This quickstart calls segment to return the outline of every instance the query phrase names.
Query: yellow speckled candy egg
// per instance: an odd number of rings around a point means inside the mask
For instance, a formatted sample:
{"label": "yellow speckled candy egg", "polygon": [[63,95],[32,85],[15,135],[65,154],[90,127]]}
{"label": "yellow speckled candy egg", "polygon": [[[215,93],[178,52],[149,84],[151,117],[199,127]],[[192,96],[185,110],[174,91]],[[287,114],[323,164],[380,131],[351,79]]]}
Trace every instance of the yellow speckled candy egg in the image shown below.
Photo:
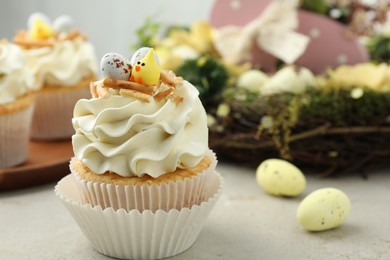
{"label": "yellow speckled candy egg", "polygon": [[306,185],[306,181],[305,177],[301,171],[295,166],[289,162],[281,159],[267,159],[260,164],[257,169],[256,174],[257,182],[267,193],[278,196],[296,196],[302,193],[305,189]]}
{"label": "yellow speckled candy egg", "polygon": [[340,226],[349,214],[351,207],[350,201],[346,194],[340,190],[333,188],[322,188],[310,193],[300,204],[297,210],[297,219],[299,224],[308,231],[321,231],[331,229]]}

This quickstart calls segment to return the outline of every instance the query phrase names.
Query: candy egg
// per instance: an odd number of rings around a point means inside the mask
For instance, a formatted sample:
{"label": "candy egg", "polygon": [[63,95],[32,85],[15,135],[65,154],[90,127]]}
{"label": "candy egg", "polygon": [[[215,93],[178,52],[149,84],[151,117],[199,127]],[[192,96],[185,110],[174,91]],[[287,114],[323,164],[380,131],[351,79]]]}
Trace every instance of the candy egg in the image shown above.
{"label": "candy egg", "polygon": [[248,90],[254,93],[260,93],[260,89],[269,78],[267,75],[259,70],[248,70],[240,75],[237,81],[237,85],[239,88],[243,88]]}
{"label": "candy egg", "polygon": [[303,67],[297,68],[292,65],[283,68],[279,70],[264,84],[261,90],[262,95],[270,95],[283,92],[294,93],[300,93],[304,91],[306,87],[311,87],[316,86],[317,83],[314,74],[308,69]]}
{"label": "candy egg", "polygon": [[341,225],[348,215],[351,209],[350,201],[346,194],[340,190],[333,188],[322,188],[311,193],[301,202],[297,210],[297,219],[299,224],[305,229],[309,231],[321,231],[335,228]]}
{"label": "candy egg", "polygon": [[102,57],[100,65],[101,70],[104,77],[109,77],[120,80],[129,80],[129,78],[131,74],[131,68],[130,61],[125,57],[120,54],[116,53],[107,53]]}
{"label": "candy egg", "polygon": [[306,185],[306,181],[305,177],[301,171],[295,166],[287,161],[279,159],[267,159],[261,163],[257,169],[256,174],[256,178],[259,185],[268,193],[272,195],[279,196],[296,196],[302,193],[305,189]]}
{"label": "candy egg", "polygon": [[74,27],[74,22],[72,18],[70,16],[66,15],[61,15],[63,16],[59,16],[53,23],[53,27],[54,31],[59,32],[69,33]]}

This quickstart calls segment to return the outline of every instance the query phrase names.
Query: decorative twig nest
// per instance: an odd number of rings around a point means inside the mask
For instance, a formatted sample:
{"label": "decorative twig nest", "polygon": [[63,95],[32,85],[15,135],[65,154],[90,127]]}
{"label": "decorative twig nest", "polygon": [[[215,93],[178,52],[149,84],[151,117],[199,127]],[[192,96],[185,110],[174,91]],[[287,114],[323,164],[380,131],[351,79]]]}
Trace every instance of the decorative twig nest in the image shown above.
{"label": "decorative twig nest", "polygon": [[218,115],[217,110],[211,111],[215,119],[210,128],[210,146],[221,158],[256,166],[262,161],[269,158],[281,158],[289,160],[299,165],[315,168],[317,173],[327,176],[332,174],[363,173],[366,168],[389,162],[390,154],[390,93],[379,93],[369,89],[364,89],[363,95],[358,98],[351,96],[355,88],[339,90],[310,90],[300,94],[282,94],[265,97],[248,98],[244,100],[245,94],[238,94],[239,101],[233,97],[224,99],[224,105],[229,112]]}

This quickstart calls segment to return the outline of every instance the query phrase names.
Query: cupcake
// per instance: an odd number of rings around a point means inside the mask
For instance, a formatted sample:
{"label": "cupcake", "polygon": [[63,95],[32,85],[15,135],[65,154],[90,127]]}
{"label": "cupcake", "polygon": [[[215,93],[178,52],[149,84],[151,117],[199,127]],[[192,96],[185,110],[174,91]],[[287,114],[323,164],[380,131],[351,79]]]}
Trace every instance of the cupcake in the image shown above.
{"label": "cupcake", "polygon": [[71,122],[73,108],[78,99],[89,97],[89,82],[96,79],[97,65],[94,48],[86,39],[86,37],[74,28],[72,19],[68,16],[60,16],[52,24],[48,17],[40,13],[35,13],[28,19],[28,31],[19,31],[13,41],[25,50],[27,65],[35,77],[36,82],[34,89],[36,96],[36,106],[32,123],[31,136],[34,139],[46,140],[65,139],[70,138],[74,131]]}
{"label": "cupcake", "polygon": [[33,95],[29,94],[34,84],[33,76],[29,72],[25,65],[25,59],[22,51],[18,46],[8,42],[7,40],[0,40],[0,168],[10,167],[18,165],[26,161],[28,154],[28,149],[31,121],[34,105],[34,100]]}
{"label": "cupcake", "polygon": [[[202,228],[205,220],[219,196],[222,183],[220,174],[215,171],[217,162],[215,154],[208,148],[208,133],[206,113],[198,97],[199,93],[193,85],[170,72],[160,71],[156,54],[151,48],[143,48],[136,52],[131,60],[116,53],[110,53],[104,56],[101,63],[102,72],[105,78],[91,83],[92,98],[79,100],[75,106],[72,122],[75,130],[72,140],[75,157],[70,162],[71,174],[60,181],[56,188],[56,193],[64,202],[95,249],[102,253],[113,257],[133,259],[156,259],[172,256],[182,252],[192,245]],[[104,240],[108,236],[112,237],[110,241]],[[111,241],[118,241],[115,245]]]}

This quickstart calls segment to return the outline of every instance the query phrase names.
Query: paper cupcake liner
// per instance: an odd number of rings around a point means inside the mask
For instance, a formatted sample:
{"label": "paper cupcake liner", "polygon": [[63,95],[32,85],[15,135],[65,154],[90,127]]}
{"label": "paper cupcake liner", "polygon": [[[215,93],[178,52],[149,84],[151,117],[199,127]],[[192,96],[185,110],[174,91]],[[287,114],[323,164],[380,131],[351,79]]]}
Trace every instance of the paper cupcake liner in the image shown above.
{"label": "paper cupcake liner", "polygon": [[73,90],[45,91],[37,94],[36,99],[36,105],[34,113],[31,131],[31,138],[38,140],[50,140],[71,138],[70,137],[75,133],[72,124],[73,110],[74,106],[79,99],[88,97],[90,96],[89,89],[85,88],[82,89],[78,88]]}
{"label": "paper cupcake liner", "polygon": [[62,201],[94,248],[101,253],[109,256],[124,259],[159,259],[176,255],[188,249],[194,243],[205,223],[205,221],[219,197],[222,189],[222,179],[219,173],[215,173],[209,180],[209,187],[204,199],[199,205],[195,205],[190,208],[183,208],[180,210],[173,209],[169,211],[159,210],[155,212],[148,210],[141,212],[137,210],[132,210],[128,212],[123,209],[115,210],[111,207],[104,210],[99,206],[94,207],[90,204],[84,202],[78,186],[73,175],[70,174],[62,179],[55,188],[55,193]]}
{"label": "paper cupcake liner", "polygon": [[20,164],[26,161],[28,156],[28,149],[32,116],[34,108],[34,103],[25,109],[15,112],[7,114],[0,115],[0,168],[12,167]]}
{"label": "paper cupcake liner", "polygon": [[135,209],[140,211],[149,210],[154,212],[160,209],[167,211],[174,209],[188,208],[194,205],[198,205],[205,200],[210,188],[210,180],[214,178],[216,165],[217,161],[214,153],[210,151],[207,155],[211,160],[211,164],[205,171],[194,177],[179,181],[167,183],[148,185],[149,184],[135,185],[121,185],[104,183],[87,181],[78,176],[76,169],[73,166],[73,159],[71,160],[70,167],[71,171],[75,176],[76,181],[79,185],[80,190],[83,191],[83,201],[89,203],[93,206],[100,206],[104,209],[110,207],[115,210],[122,209],[129,211]]}

